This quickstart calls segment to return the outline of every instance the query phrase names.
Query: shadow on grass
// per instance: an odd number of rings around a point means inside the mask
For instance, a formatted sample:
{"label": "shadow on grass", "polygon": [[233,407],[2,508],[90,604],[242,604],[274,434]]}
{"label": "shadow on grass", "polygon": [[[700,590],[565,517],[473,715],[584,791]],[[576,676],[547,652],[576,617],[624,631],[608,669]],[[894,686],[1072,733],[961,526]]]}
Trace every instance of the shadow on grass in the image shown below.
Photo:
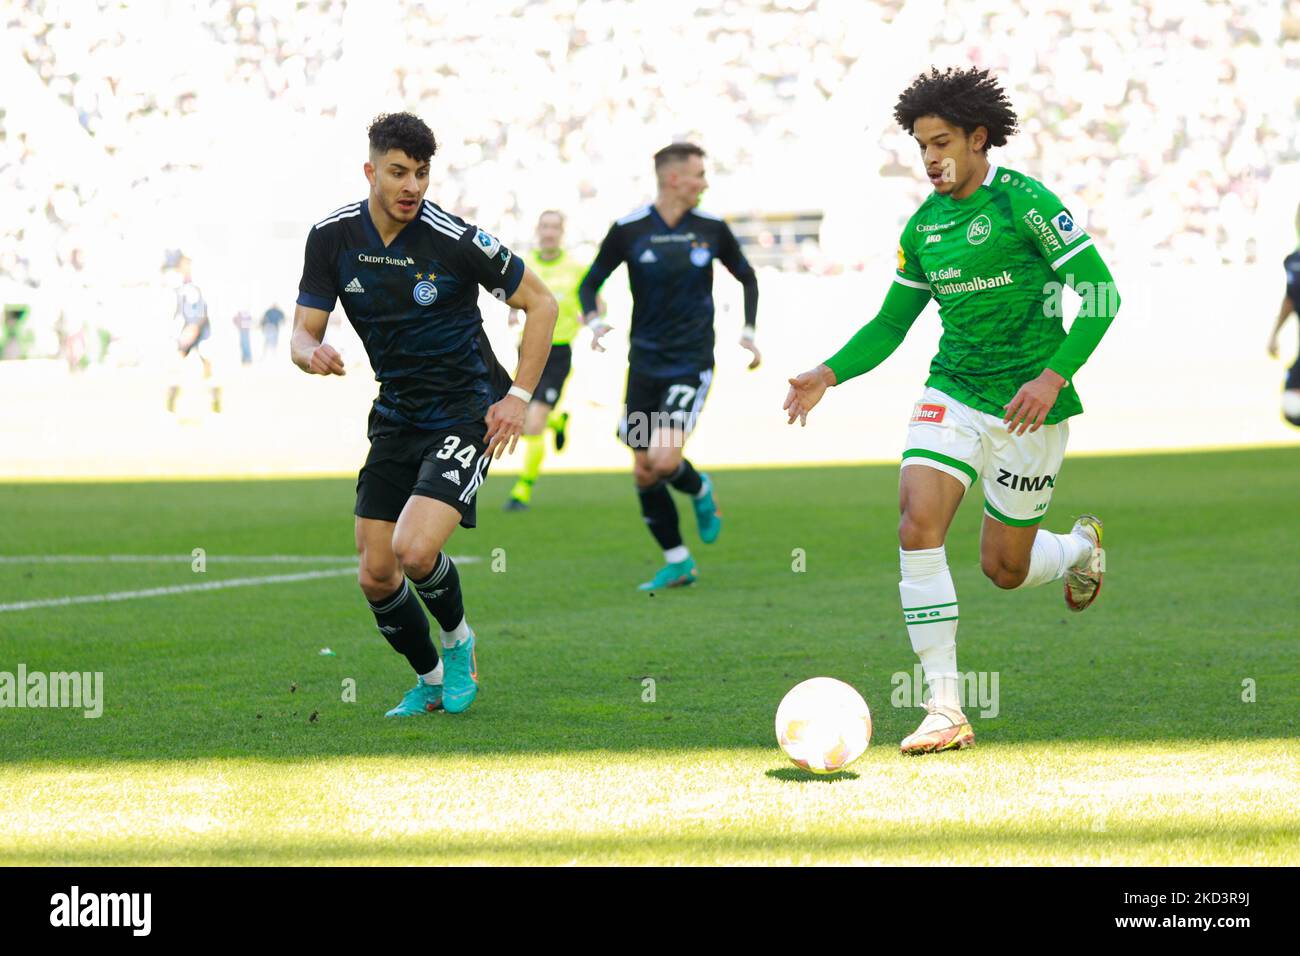
{"label": "shadow on grass", "polygon": [[776,769],[771,769],[765,772],[766,777],[787,782],[802,783],[817,782],[832,783],[844,780],[854,780],[859,779],[859,775],[851,771],[840,771],[828,774],[819,774],[793,767],[784,767]]}

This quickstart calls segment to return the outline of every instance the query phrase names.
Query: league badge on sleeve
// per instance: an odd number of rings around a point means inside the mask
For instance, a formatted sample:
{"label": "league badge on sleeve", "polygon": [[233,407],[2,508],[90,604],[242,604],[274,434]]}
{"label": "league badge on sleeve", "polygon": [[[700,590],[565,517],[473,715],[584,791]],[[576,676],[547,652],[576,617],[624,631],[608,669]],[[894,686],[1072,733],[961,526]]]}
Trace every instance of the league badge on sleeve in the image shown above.
{"label": "league badge on sleeve", "polygon": [[1063,210],[1051,219],[1052,226],[1066,246],[1085,235],[1084,230],[1078,226],[1067,211]]}
{"label": "league badge on sleeve", "polygon": [[474,238],[474,242],[483,253],[490,259],[492,258],[500,251],[501,245],[497,239],[480,228],[477,228]]}

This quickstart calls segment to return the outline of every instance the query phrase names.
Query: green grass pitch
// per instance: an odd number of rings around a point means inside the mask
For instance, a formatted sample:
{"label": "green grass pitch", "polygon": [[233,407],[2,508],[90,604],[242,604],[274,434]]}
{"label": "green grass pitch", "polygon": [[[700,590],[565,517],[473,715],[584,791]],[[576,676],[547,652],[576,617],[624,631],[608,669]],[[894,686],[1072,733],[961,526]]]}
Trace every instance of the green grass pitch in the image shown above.
{"label": "green grass pitch", "polygon": [[[343,562],[223,563],[222,556],[350,555],[352,480],[0,485],[2,555],[209,555],[206,573],[170,562],[0,562],[0,604],[334,569],[331,577],[113,601],[0,611],[0,671],[103,671],[104,716],[89,720],[70,710],[0,709],[0,864],[592,863],[919,863],[1300,864],[1300,777],[1295,730],[1300,691],[1300,572],[1296,572],[1300,450],[1075,459],[1067,461],[1046,526],[1064,531],[1074,513],[1093,509],[1106,520],[1109,570],[1102,598],[1084,615],[1067,613],[1057,584],[1024,593],[1000,593],[978,571],[979,496],[963,504],[947,546],[962,609],[958,659],[963,670],[999,672],[1000,714],[976,721],[975,749],[909,760],[896,751],[921,711],[891,706],[891,675],[914,667],[897,600],[896,470],[893,466],[715,472],[725,528],[719,543],[701,547],[683,506],[684,533],[703,569],[698,587],[649,597],[633,590],[658,564],[627,475],[542,476],[531,513],[502,514],[507,477],[490,479],[480,496],[480,528],[454,536],[450,552],[481,559],[461,566],[469,616],[480,636],[481,695],[469,714],[387,722],[382,716],[412,681],[407,666],[382,640]],[[788,687],[816,674],[850,681],[866,696],[876,720],[872,747],[847,772],[820,779],[791,767],[773,742],[773,710]],[[806,554],[806,572],[792,572],[795,548]]]}

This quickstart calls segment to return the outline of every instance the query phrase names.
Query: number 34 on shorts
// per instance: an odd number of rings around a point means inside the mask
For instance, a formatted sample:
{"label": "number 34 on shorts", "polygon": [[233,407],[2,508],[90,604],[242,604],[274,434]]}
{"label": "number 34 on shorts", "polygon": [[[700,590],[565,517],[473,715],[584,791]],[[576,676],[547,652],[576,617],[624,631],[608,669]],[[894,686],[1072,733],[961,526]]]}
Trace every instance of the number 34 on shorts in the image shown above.
{"label": "number 34 on shorts", "polygon": [[1068,441],[1068,421],[1045,426],[1021,436],[1012,435],[1000,417],[979,411],[934,388],[927,387],[914,407],[903,454],[902,466],[924,465],[952,475],[968,489],[979,479],[985,498],[985,513],[1007,525],[1024,526],[1039,523],[1047,512]]}

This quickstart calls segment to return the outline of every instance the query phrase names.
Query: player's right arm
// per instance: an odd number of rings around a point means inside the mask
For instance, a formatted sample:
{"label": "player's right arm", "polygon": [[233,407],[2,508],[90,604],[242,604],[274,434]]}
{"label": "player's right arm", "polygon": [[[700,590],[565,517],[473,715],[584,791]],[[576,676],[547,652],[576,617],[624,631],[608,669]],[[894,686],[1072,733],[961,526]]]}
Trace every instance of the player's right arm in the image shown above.
{"label": "player's right arm", "polygon": [[325,375],[346,375],[341,356],[333,347],[323,343],[329,317],[329,312],[300,305],[295,308],[294,327],[291,343],[291,357],[294,364],[307,373]]}
{"label": "player's right arm", "polygon": [[930,288],[908,239],[913,231],[909,222],[900,239],[897,270],[894,280],[877,315],[857,332],[837,353],[820,365],[789,380],[790,387],[784,406],[790,425],[797,419],[805,427],[807,415],[823,396],[828,388],[870,371],[895,351],[931,298]]}
{"label": "player's right arm", "polygon": [[616,223],[610,229],[602,242],[596,257],[578,288],[578,296],[583,315],[583,324],[592,331],[592,350],[604,352],[604,347],[600,345],[600,339],[612,328],[603,320],[604,308],[598,294],[601,287],[611,274],[624,260],[621,238]]}
{"label": "player's right arm", "polygon": [[345,375],[345,370],[341,356],[334,348],[323,343],[330,314],[337,300],[337,283],[328,231],[317,226],[309,232],[304,251],[304,265],[295,308],[293,333],[290,342],[291,361],[308,374]]}

